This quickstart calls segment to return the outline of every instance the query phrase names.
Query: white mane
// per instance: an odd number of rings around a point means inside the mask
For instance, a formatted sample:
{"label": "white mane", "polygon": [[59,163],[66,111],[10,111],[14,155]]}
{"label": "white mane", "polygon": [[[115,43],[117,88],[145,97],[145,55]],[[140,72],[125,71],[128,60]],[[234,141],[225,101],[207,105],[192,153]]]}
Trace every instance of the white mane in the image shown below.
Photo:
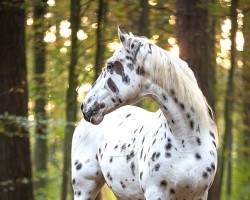
{"label": "white mane", "polygon": [[[152,54],[151,58],[150,62],[149,66],[153,66],[147,69],[154,82],[155,82],[164,89],[171,95],[172,91],[174,91],[174,95],[179,101],[188,105],[193,108],[198,117],[204,125],[211,124],[211,119],[209,115],[209,109],[211,109],[198,85],[197,81],[192,70],[189,68],[187,63],[178,57],[167,51],[159,47],[147,39],[133,36],[145,45],[149,45],[152,50]],[[148,54],[148,50],[146,51],[142,48],[141,54],[143,62]]]}

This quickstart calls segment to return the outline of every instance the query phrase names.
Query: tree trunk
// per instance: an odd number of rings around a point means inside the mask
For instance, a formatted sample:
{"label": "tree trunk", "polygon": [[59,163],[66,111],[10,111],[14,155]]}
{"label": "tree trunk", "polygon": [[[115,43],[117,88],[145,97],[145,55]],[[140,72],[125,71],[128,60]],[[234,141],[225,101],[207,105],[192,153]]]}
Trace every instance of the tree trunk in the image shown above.
{"label": "tree trunk", "polygon": [[233,138],[232,134],[233,124],[233,109],[234,97],[233,99],[234,93],[234,76],[236,65],[236,43],[237,21],[237,16],[238,0],[232,0],[231,5],[230,17],[232,26],[231,30],[231,34],[230,38],[231,42],[231,46],[230,57],[231,67],[229,71],[225,101],[225,108],[224,112],[225,124],[225,140],[226,144],[227,166],[227,178],[226,193],[228,198],[229,198],[231,194],[231,190],[232,166],[232,148]]}
{"label": "tree trunk", "polygon": [[35,131],[35,137],[34,162],[37,181],[35,182],[36,196],[41,199],[45,199],[46,197],[45,192],[42,192],[42,189],[44,189],[46,184],[47,158],[47,132],[46,128],[47,126],[45,122],[46,116],[45,108],[46,102],[45,72],[45,45],[44,38],[46,30],[44,15],[46,14],[47,0],[36,0],[34,3],[34,12],[33,16],[34,22],[34,64],[35,70],[34,68],[35,90],[35,107],[34,109],[36,122]]}
{"label": "tree trunk", "polygon": [[72,29],[71,36],[71,46],[70,61],[68,74],[68,82],[69,86],[67,90],[66,103],[66,119],[67,123],[65,128],[64,149],[63,175],[61,195],[61,200],[67,200],[67,192],[70,186],[71,189],[71,180],[69,183],[71,168],[70,159],[71,153],[71,149],[72,135],[75,128],[75,125],[77,113],[77,92],[76,90],[78,82],[77,81],[77,76],[76,67],[78,58],[77,37],[77,31],[79,30],[80,20],[80,0],[71,0],[70,9],[70,15],[71,31]]}
{"label": "tree trunk", "polygon": [[213,95],[215,77],[214,76],[214,68],[212,64],[211,57],[212,49],[209,30],[210,30],[208,7],[208,1],[200,0],[176,0],[177,17],[177,21],[176,25],[177,29],[177,37],[178,43],[180,50],[180,57],[186,61],[195,74],[199,84],[210,105],[214,105],[214,93]]}
{"label": "tree trunk", "polygon": [[98,77],[102,69],[103,65],[104,58],[105,42],[105,38],[104,36],[105,32],[105,28],[107,21],[107,13],[108,1],[106,0],[99,0],[98,19],[98,26],[96,32],[96,51],[95,60],[94,75],[94,79],[95,81]]}
{"label": "tree trunk", "polygon": [[150,12],[148,0],[140,0],[140,7],[139,9],[140,13],[138,25],[138,35],[140,36],[144,36],[149,37],[149,22],[150,24],[149,15],[149,10]]}
{"label": "tree trunk", "polygon": [[28,106],[26,72],[25,45],[25,18],[24,5],[22,0],[18,1],[2,1],[0,9],[0,36],[0,76],[1,80],[0,89],[0,175],[0,200],[33,200],[32,181],[29,136],[27,126],[27,122]]}

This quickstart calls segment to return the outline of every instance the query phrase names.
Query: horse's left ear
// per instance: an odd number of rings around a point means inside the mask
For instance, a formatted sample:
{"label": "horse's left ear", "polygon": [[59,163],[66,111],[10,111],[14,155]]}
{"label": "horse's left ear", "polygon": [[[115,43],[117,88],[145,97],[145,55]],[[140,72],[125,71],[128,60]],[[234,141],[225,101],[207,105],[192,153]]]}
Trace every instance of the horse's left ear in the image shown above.
{"label": "horse's left ear", "polygon": [[120,26],[118,26],[118,34],[121,44],[122,42],[125,47],[127,41],[129,37],[129,36],[123,29],[122,30]]}

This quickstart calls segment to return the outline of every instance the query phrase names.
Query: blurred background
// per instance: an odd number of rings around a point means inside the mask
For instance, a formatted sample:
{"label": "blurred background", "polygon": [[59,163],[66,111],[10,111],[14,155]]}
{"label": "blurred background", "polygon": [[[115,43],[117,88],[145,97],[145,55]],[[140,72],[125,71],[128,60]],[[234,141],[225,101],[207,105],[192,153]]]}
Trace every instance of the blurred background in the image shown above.
{"label": "blurred background", "polygon": [[[117,35],[117,26],[121,25],[126,31],[141,36],[146,36],[162,48],[173,52],[189,63],[190,68],[194,71],[203,92],[213,109],[218,127],[220,138],[219,161],[217,173],[214,183],[209,192],[208,200],[250,200],[250,192],[250,66],[250,0],[137,0],[25,0],[1,0],[0,5],[0,200],[73,200],[73,192],[71,187],[70,166],[71,139],[75,126],[82,117],[80,110],[80,104],[91,85],[98,76],[105,65],[105,60],[111,56],[119,43]],[[97,200],[114,200],[115,198],[111,191],[105,186]],[[154,112],[158,107],[152,100],[147,99],[137,105]]]}

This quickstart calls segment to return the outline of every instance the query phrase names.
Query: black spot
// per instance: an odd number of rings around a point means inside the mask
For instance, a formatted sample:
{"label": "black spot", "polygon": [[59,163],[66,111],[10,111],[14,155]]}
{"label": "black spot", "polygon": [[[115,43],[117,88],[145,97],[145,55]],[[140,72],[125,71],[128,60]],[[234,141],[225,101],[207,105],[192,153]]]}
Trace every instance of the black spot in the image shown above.
{"label": "black spot", "polygon": [[144,67],[139,67],[136,69],[136,73],[139,75],[144,76],[145,75],[145,71]]}
{"label": "black spot", "polygon": [[142,130],[143,130],[144,126],[142,126],[139,132],[140,134]]}
{"label": "black spot", "polygon": [[152,143],[152,145],[154,145],[156,141],[156,137]]}
{"label": "black spot", "polygon": [[156,170],[154,171],[159,171],[160,167],[160,164],[156,164],[154,168]]}
{"label": "black spot", "polygon": [[127,154],[126,157],[126,161],[129,162],[131,158],[130,154]]}
{"label": "black spot", "polygon": [[82,164],[80,163],[76,166],[76,170],[80,170],[82,168]]}
{"label": "black spot", "polygon": [[189,120],[191,116],[189,113],[188,114],[187,112],[186,116]]}
{"label": "black spot", "polygon": [[131,162],[130,166],[133,176],[135,176],[135,166],[134,162]]}
{"label": "black spot", "polygon": [[79,197],[81,195],[81,191],[78,191],[77,194]]}
{"label": "black spot", "polygon": [[128,63],[127,66],[130,70],[133,70],[134,68],[132,64],[133,63]]}
{"label": "black spot", "polygon": [[215,141],[212,141],[214,146],[217,147]]}
{"label": "black spot", "polygon": [[140,172],[140,180],[142,180],[143,172]]}
{"label": "black spot", "polygon": [[197,160],[200,160],[201,159],[201,155],[198,153],[196,153],[195,156]]}
{"label": "black spot", "polygon": [[171,89],[170,93],[171,91],[171,95],[173,95],[174,97],[175,93],[174,89]]}
{"label": "black spot", "polygon": [[126,143],[124,143],[121,147],[121,151],[125,150],[126,148]]}
{"label": "black spot", "polygon": [[211,172],[213,170],[209,167],[206,168],[207,172]]}
{"label": "black spot", "polygon": [[196,137],[196,141],[199,146],[201,145],[201,141],[199,137]]}
{"label": "black spot", "polygon": [[213,170],[214,172],[215,170],[215,164],[214,163],[210,163],[212,164],[210,165]]}
{"label": "black spot", "polygon": [[113,161],[113,157],[110,157],[110,158],[109,162],[112,163]]}
{"label": "black spot", "polygon": [[167,185],[167,181],[166,180],[162,180],[160,183],[161,188],[162,187],[166,187]]}
{"label": "black spot", "polygon": [[167,96],[163,93],[162,92],[162,96],[165,102],[166,100],[167,102]]}
{"label": "black spot", "polygon": [[112,92],[118,94],[119,93],[119,89],[118,88],[111,78],[109,78],[107,82],[108,86],[111,90]]}
{"label": "black spot", "polygon": [[166,145],[165,143],[165,148],[166,150],[170,150],[172,148],[172,144],[171,143],[167,143]]}
{"label": "black spot", "polygon": [[170,158],[171,157],[171,153],[169,152],[165,152],[165,156],[166,158]]}
{"label": "black spot", "polygon": [[124,36],[120,36],[121,43],[122,42],[125,40]]}
{"label": "black spot", "polygon": [[72,184],[75,184],[75,179],[73,179],[72,182]]}
{"label": "black spot", "polygon": [[172,187],[169,192],[170,192],[170,194],[174,195],[175,193],[175,191]]}
{"label": "black spot", "polygon": [[152,44],[149,44],[149,49],[148,53],[151,54],[152,54]]}
{"label": "black spot", "polygon": [[179,104],[182,109],[185,110],[185,105],[182,103]]}
{"label": "black spot", "polygon": [[130,114],[129,114],[125,116],[127,117],[125,118],[127,118],[132,115]]}
{"label": "black spot", "polygon": [[198,132],[200,132],[200,128],[199,123],[196,130]]}
{"label": "black spot", "polygon": [[100,105],[100,109],[102,109],[106,107],[105,103],[101,103]]}
{"label": "black spot", "polygon": [[116,149],[118,148],[118,145],[117,145],[113,148]]}
{"label": "black spot", "polygon": [[156,152],[154,152],[151,157],[151,160],[154,161],[155,161]]}
{"label": "black spot", "polygon": [[140,156],[140,159],[142,159],[143,152],[143,148],[142,148]]}
{"label": "black spot", "polygon": [[190,123],[190,127],[193,131],[194,127],[194,121],[192,120],[191,119],[189,125]]}
{"label": "black spot", "polygon": [[167,111],[168,111],[167,107],[164,105],[163,104],[163,108]]}
{"label": "black spot", "polygon": [[159,151],[156,155],[156,159],[158,159],[160,157],[160,153]]}
{"label": "black spot", "polygon": [[213,138],[214,140],[215,138],[215,136],[213,132],[211,131],[210,130],[210,134]]}
{"label": "black spot", "polygon": [[126,187],[126,186],[123,181],[120,181],[120,183],[123,189],[127,188]]}
{"label": "black spot", "polygon": [[79,160],[76,160],[74,164],[77,165],[79,162]]}
{"label": "black spot", "polygon": [[202,178],[208,178],[208,173],[207,172],[203,172],[202,176],[204,177]]}
{"label": "black spot", "polygon": [[112,102],[116,103],[116,100],[112,98],[111,97]]}

